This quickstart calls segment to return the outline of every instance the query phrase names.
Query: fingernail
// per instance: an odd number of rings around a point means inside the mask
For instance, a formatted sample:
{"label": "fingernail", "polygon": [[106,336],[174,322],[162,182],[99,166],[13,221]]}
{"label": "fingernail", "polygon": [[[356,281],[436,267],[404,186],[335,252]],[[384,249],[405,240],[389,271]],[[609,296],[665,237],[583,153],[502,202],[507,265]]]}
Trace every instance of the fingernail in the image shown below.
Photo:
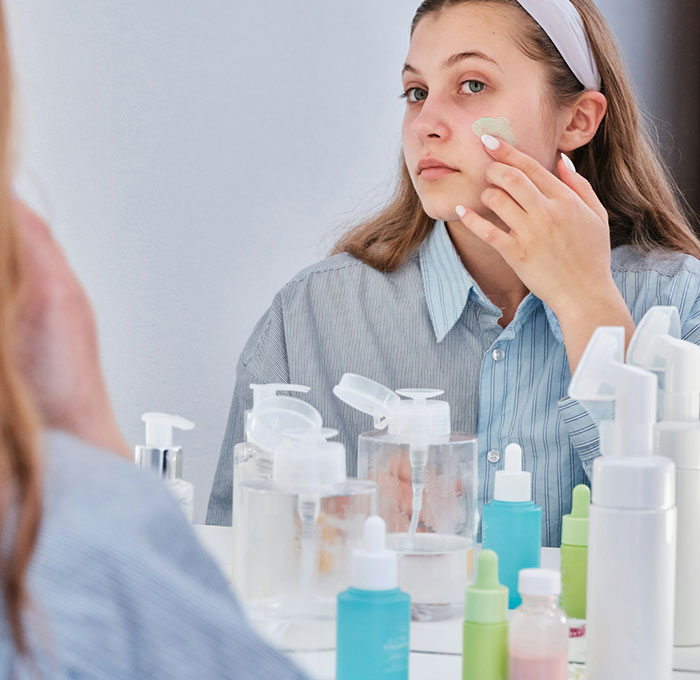
{"label": "fingernail", "polygon": [[490,135],[485,134],[481,138],[483,144],[490,150],[497,150],[500,146],[500,141],[496,138]]}
{"label": "fingernail", "polygon": [[561,153],[561,157],[568,170],[573,173],[576,173],[576,169],[575,166],[569,157],[563,153]]}
{"label": "fingernail", "polygon": [[455,209],[456,212],[459,217],[463,217],[466,213],[467,211],[464,206],[460,205],[457,205]]}

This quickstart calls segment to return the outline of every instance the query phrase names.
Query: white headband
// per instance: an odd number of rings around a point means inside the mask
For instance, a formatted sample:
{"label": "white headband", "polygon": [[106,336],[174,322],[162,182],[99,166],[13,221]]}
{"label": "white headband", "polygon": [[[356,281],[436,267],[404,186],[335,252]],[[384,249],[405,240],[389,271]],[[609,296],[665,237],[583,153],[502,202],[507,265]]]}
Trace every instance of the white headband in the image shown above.
{"label": "white headband", "polygon": [[597,67],[595,59],[587,39],[584,25],[579,13],[570,0],[517,0],[523,9],[539,24],[552,41],[573,73],[586,88],[599,91],[601,87],[601,77]]}

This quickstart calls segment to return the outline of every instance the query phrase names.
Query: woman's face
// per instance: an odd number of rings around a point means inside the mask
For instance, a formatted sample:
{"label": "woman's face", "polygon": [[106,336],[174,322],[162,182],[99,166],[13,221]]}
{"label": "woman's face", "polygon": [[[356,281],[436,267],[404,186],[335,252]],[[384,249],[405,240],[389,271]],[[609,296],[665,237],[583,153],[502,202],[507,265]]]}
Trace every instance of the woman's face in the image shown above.
{"label": "woman's face", "polygon": [[[517,147],[551,170],[555,167],[559,132],[556,116],[547,110],[543,68],[522,53],[511,38],[522,15],[516,9],[489,4],[460,4],[424,17],[418,24],[413,34],[403,73],[403,85],[407,95],[402,134],[404,158],[413,183],[426,213],[433,219],[456,220],[455,206],[461,204],[488,218],[493,217],[479,199],[487,184],[485,172],[492,160],[483,147],[479,134],[488,133],[499,136],[498,127],[492,131],[488,126],[496,120],[496,126],[509,125]],[[433,161],[443,163],[451,169],[421,169],[420,163],[429,165]]]}

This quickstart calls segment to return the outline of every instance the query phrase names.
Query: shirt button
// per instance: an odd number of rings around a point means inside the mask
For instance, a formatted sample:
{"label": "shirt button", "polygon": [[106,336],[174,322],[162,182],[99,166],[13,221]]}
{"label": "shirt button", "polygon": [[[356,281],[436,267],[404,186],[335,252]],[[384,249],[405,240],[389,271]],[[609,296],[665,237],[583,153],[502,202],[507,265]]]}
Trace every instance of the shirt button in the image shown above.
{"label": "shirt button", "polygon": [[504,350],[503,350],[499,348],[493,350],[492,354],[493,360],[497,362],[502,360],[504,358],[505,354]]}
{"label": "shirt button", "polygon": [[487,454],[487,459],[490,463],[494,464],[499,462],[501,456],[499,451],[497,450],[490,450]]}

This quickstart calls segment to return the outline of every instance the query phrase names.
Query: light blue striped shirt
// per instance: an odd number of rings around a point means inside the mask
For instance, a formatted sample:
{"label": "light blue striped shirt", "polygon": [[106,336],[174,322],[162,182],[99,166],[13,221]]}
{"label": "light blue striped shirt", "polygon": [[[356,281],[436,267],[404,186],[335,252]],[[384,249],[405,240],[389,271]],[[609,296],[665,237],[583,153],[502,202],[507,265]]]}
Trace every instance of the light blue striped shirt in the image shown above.
{"label": "light blue striped shirt", "polygon": [[[497,324],[502,312],[484,294],[462,264],[443,222],[438,222],[416,255],[394,273],[380,273],[346,254],[334,256],[303,271],[280,291],[252,334],[239,360],[233,401],[209,505],[207,522],[225,524],[231,521],[232,447],[243,438],[243,410],[251,406],[249,382],[295,382],[313,387],[307,399],[320,410],[327,425],[338,430],[348,450],[348,473],[355,473],[357,435],[371,428],[370,419],[337,401],[331,390],[345,371],[364,374],[392,388],[427,387],[443,389],[452,409],[453,429],[479,434],[479,497],[482,505],[492,497],[495,471],[502,469],[504,447],[512,441],[522,445],[524,468],[532,473],[533,500],[543,507],[543,544],[559,546],[562,515],[570,511],[573,486],[588,482],[593,460],[600,453],[597,422],[602,412],[567,397],[570,371],[559,323],[553,313],[536,295],[528,294],[505,329]],[[684,338],[700,344],[700,262],[691,256],[665,251],[642,255],[627,245],[612,251],[612,274],[636,322],[654,305],[674,305],[679,308]]]}
{"label": "light blue striped shirt", "polygon": [[[199,543],[180,508],[160,480],[121,457],[88,445],[63,432],[51,432],[46,436],[42,527],[28,573],[29,600],[25,612],[25,628],[31,649],[30,663],[19,658],[13,648],[5,615],[0,616],[0,670],[2,678],[74,680],[192,680],[253,680],[259,678],[305,680],[294,664],[264,642],[254,633],[222,574]],[[0,599],[0,615],[5,613]]]}

